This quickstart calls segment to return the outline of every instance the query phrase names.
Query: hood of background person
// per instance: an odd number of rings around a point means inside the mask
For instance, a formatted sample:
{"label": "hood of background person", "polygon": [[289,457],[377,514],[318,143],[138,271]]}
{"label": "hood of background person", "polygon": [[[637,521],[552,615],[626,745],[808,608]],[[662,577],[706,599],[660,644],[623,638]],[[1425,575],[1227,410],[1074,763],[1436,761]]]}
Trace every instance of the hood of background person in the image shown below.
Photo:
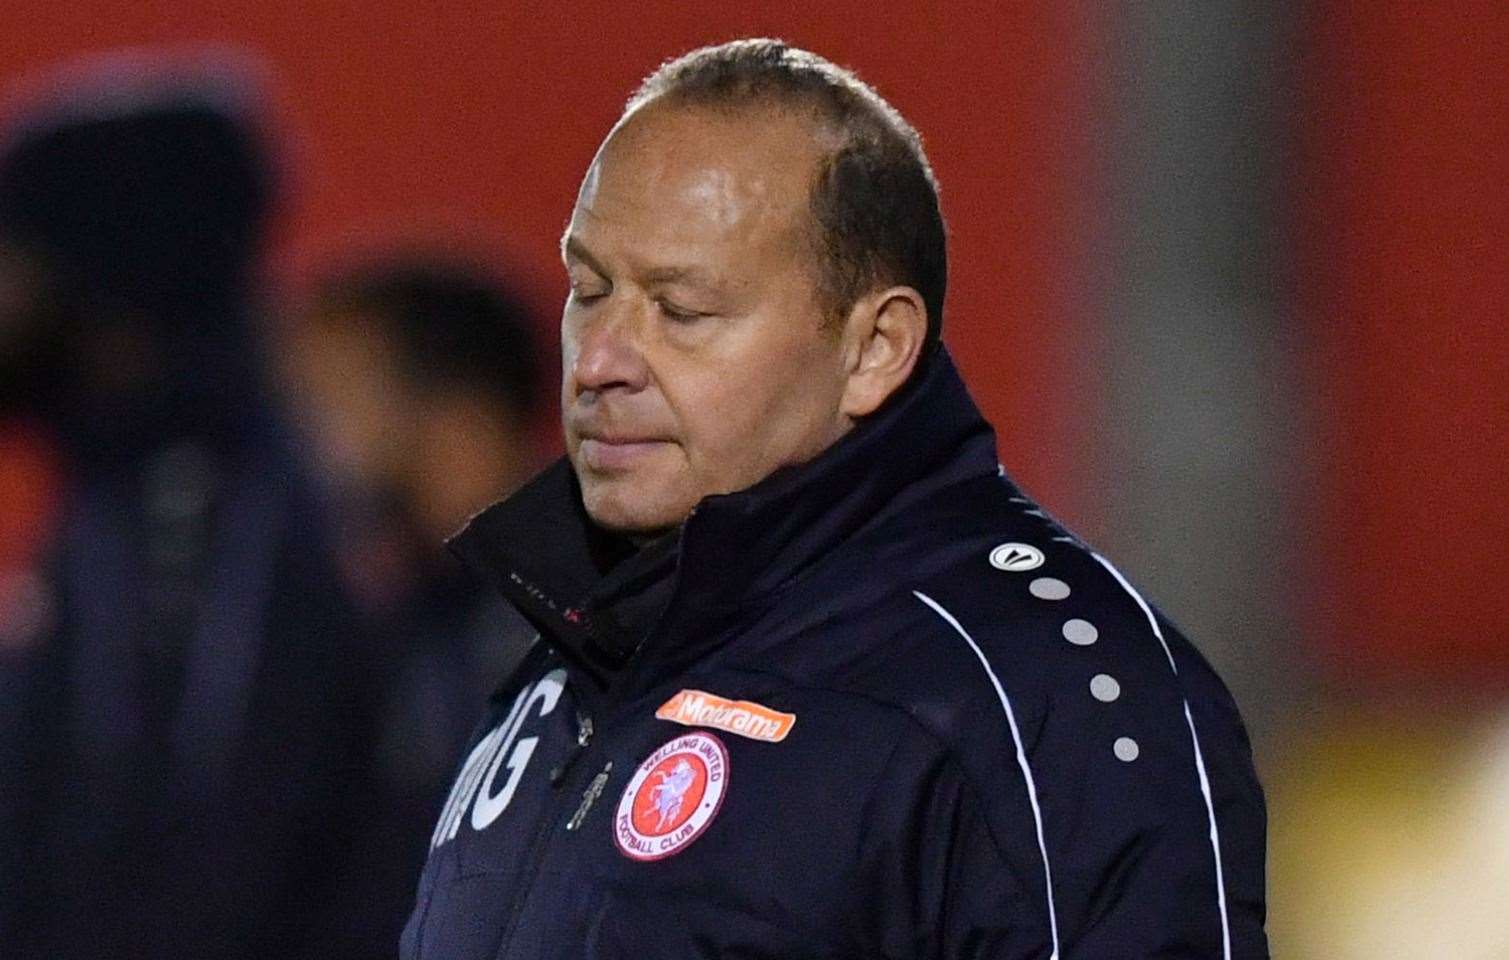
{"label": "hood of background person", "polygon": [[176,311],[194,300],[222,301],[241,294],[260,249],[274,189],[273,169],[254,115],[255,103],[243,73],[206,66],[193,78],[164,63],[157,78],[149,61],[130,68],[134,83],[123,89],[114,83],[124,65],[74,85],[74,92],[39,106],[13,131],[0,156],[0,228],[49,257],[63,278],[83,291],[146,312]]}
{"label": "hood of background person", "polygon": [[[145,442],[171,424],[173,432],[222,432],[257,381],[250,319],[257,268],[274,196],[275,176],[244,71],[209,66],[186,71],[182,63],[145,56],[109,62],[39,103],[10,130],[0,151],[0,239],[40,262],[47,286],[43,319],[65,342],[58,371],[27,378],[47,395],[32,398],[45,415],[57,414],[85,445],[120,445],[122,431]],[[103,407],[113,414],[109,440],[88,425]]]}

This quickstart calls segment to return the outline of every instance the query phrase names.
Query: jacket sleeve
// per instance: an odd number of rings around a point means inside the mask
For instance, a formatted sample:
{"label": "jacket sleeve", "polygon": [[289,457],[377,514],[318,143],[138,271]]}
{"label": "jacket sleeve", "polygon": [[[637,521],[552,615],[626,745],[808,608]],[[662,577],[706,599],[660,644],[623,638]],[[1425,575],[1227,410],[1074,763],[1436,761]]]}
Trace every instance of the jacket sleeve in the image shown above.
{"label": "jacket sleeve", "polygon": [[[1187,723],[1141,730],[1141,753],[1134,762],[1119,758],[1109,737],[1071,709],[1058,716],[1041,712],[1024,731],[1022,755],[989,766],[958,757],[921,729],[895,748],[884,783],[871,804],[867,858],[885,956],[968,960],[1038,958],[1266,958],[1268,949],[1262,929],[1261,796],[1229,781],[1250,767],[1245,744],[1217,745],[1203,761],[1207,805]],[[1206,711],[1202,731],[1205,742],[1240,734]],[[1227,832],[1225,847],[1212,835],[1216,819]],[[1217,878],[1217,849],[1224,864]]]}
{"label": "jacket sleeve", "polygon": [[[1042,818],[1042,851],[1050,878],[1060,958],[1214,958],[1218,960],[1255,960],[1268,956],[1262,925],[1263,880],[1262,805],[1243,734],[1220,723],[1198,698],[1187,699],[1172,687],[1158,693],[1134,685],[1134,676],[1117,702],[1124,710],[1098,710],[1089,696],[1050,701],[1030,738],[1026,756]],[[996,815],[1005,844],[1021,843],[1023,832]]]}
{"label": "jacket sleeve", "polygon": [[865,839],[860,861],[860,900],[870,911],[866,926],[876,932],[875,955],[891,958],[999,958],[1009,960],[1050,957],[1052,938],[1041,865],[1035,858],[1019,861],[997,842],[984,805],[958,766],[950,761],[938,742],[919,728],[904,735],[894,748],[884,774],[867,803]]}

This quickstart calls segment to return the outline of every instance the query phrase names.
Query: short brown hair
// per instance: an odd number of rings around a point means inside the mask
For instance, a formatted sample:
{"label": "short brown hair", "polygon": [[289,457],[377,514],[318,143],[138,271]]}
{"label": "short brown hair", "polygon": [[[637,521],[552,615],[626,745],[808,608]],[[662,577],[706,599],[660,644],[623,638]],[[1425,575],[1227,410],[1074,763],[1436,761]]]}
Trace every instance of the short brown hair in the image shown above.
{"label": "short brown hair", "polygon": [[805,108],[840,137],[841,145],[822,160],[809,198],[822,262],[819,286],[825,308],[842,316],[862,295],[884,284],[899,283],[916,288],[927,309],[929,346],[939,339],[947,278],[946,240],[936,181],[916,130],[872,88],[851,72],[817,55],[773,39],[743,39],[698,49],[666,62],[645,79],[626,107],[625,117],[652,100],[665,99],[702,106],[739,109],[754,105]]}

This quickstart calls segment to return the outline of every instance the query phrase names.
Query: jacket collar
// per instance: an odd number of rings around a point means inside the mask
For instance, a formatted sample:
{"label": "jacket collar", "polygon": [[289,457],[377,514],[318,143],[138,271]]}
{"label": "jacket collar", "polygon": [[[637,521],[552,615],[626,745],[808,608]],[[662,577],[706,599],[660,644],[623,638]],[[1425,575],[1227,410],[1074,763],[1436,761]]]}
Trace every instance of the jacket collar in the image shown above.
{"label": "jacket collar", "polygon": [[449,544],[456,554],[497,586],[537,627],[604,683],[644,636],[627,636],[598,598],[657,581],[657,571],[675,570],[666,596],[691,609],[725,607],[766,597],[811,568],[863,528],[964,479],[997,471],[994,439],[945,350],[939,349],[924,360],[925,368],[884,407],[808,463],[780,470],[745,491],[704,498],[677,532],[639,552],[596,527],[586,515],[569,461],[561,459],[508,499],[479,513]]}

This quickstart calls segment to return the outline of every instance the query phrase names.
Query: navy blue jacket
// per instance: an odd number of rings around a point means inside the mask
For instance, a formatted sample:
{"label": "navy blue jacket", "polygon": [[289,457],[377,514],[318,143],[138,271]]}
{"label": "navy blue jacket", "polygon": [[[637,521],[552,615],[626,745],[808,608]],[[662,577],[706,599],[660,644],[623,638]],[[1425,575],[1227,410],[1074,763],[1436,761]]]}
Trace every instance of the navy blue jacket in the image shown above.
{"label": "navy blue jacket", "polygon": [[[404,958],[981,958],[1264,957],[1264,807],[1246,736],[1231,697],[1201,655],[1105,560],[1025,499],[997,464],[993,435],[942,351],[901,395],[809,464],[782,471],[744,492],[704,499],[667,549],[626,578],[583,515],[570,469],[564,462],[473,522],[454,543],[539,629],[542,639],[497,694],[441,814],[401,950]],[[620,579],[607,594],[664,593],[639,631],[632,606],[605,601],[604,580]]]}

